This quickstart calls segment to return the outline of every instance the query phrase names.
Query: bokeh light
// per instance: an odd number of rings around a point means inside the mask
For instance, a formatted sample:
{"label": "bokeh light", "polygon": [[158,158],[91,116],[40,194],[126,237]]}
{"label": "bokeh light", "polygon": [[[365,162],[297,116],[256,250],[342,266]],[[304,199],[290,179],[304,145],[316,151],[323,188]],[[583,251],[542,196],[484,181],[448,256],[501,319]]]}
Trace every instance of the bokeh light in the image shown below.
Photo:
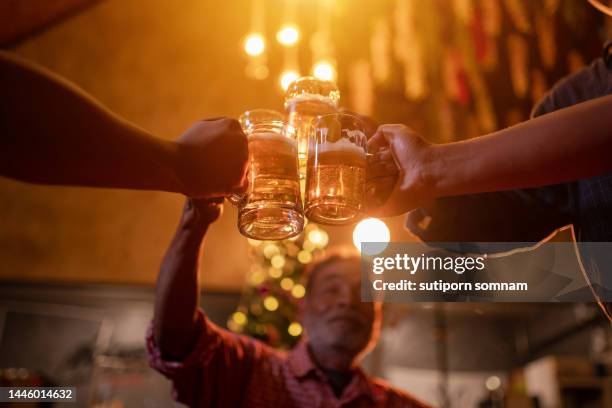
{"label": "bokeh light", "polygon": [[271,278],[275,278],[276,279],[281,277],[282,275],[282,270],[278,268],[272,267],[268,269],[268,273]]}
{"label": "bokeh light", "polygon": [[390,239],[390,232],[386,224],[382,221],[376,218],[368,218],[359,222],[355,227],[353,233],[353,242],[356,248],[361,252],[361,244],[364,242],[380,243],[380,245],[371,246],[365,254],[366,255],[375,255],[383,251],[387,246]]}
{"label": "bokeh light", "polygon": [[283,25],[277,33],[276,37],[279,43],[286,46],[292,46],[296,44],[299,40],[299,36],[300,34],[298,28],[294,25]]}
{"label": "bokeh light", "polygon": [[488,377],[485,383],[486,388],[490,391],[494,391],[498,389],[501,385],[501,381],[499,377],[495,376],[491,376],[489,377]]}
{"label": "bokeh light", "polygon": [[317,78],[322,80],[326,80],[330,81],[335,80],[336,72],[334,66],[328,61],[323,60],[316,63],[313,68],[313,75]]}
{"label": "bokeh light", "polygon": [[279,305],[279,301],[273,296],[267,296],[263,301],[264,308],[269,311],[275,311],[278,309]]}
{"label": "bokeh light", "polygon": [[243,325],[246,324],[247,320],[247,316],[242,312],[238,311],[234,313],[233,312],[232,319],[235,323],[239,325]]}
{"label": "bokeh light", "polygon": [[300,284],[296,284],[293,288],[291,293],[294,297],[299,299],[300,298],[304,297],[306,291],[304,286]]}
{"label": "bokeh light", "polygon": [[287,89],[291,83],[300,77],[299,73],[293,70],[288,70],[281,73],[280,79],[280,83],[283,90],[287,90]]}
{"label": "bokeh light", "polygon": [[303,244],[303,250],[311,252],[315,250],[316,249],[316,245],[311,241],[309,240],[305,240]]}
{"label": "bokeh light", "polygon": [[305,264],[309,263],[312,259],[312,255],[311,252],[304,250],[299,252],[297,258],[300,263]]}
{"label": "bokeh light", "polygon": [[292,322],[288,327],[288,329],[287,330],[290,335],[296,337],[302,334],[302,326],[297,322]]}
{"label": "bokeh light", "polygon": [[288,291],[292,289],[294,285],[294,281],[290,278],[283,278],[280,283],[281,288]]}
{"label": "bokeh light", "polygon": [[275,268],[281,269],[285,264],[285,258],[283,255],[277,254],[272,257],[270,263],[271,261],[271,265]]}
{"label": "bokeh light", "polygon": [[310,231],[308,235],[308,239],[314,244],[318,246],[323,239],[323,238],[322,234],[320,230],[315,229],[315,230]]}
{"label": "bokeh light", "polygon": [[257,33],[251,33],[245,38],[244,45],[244,49],[247,54],[251,56],[257,56],[262,54],[265,50],[265,39],[261,34]]}
{"label": "bokeh light", "polygon": [[269,243],[264,247],[263,252],[264,256],[269,259],[280,253],[278,246],[272,243]]}
{"label": "bokeh light", "polygon": [[265,279],[265,276],[263,272],[261,271],[253,271],[250,276],[250,280],[251,284],[256,285],[262,284]]}

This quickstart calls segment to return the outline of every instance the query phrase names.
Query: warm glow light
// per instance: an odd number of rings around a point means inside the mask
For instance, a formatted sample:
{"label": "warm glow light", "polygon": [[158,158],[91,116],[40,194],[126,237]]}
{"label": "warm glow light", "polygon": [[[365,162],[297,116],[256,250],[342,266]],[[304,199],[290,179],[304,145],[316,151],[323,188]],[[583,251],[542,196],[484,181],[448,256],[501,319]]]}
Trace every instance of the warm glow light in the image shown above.
{"label": "warm glow light", "polygon": [[292,289],[294,285],[294,281],[290,278],[283,278],[280,283],[281,288],[288,291]]}
{"label": "warm glow light", "polygon": [[486,388],[490,391],[494,391],[498,389],[501,385],[501,381],[499,377],[495,376],[490,376],[492,377],[487,378],[486,383],[485,382]]}
{"label": "warm glow light", "polygon": [[258,285],[262,283],[265,279],[265,276],[263,272],[259,271],[255,271],[254,273],[253,271],[250,277],[250,280],[253,285]]}
{"label": "warm glow light", "polygon": [[329,238],[326,232],[322,230],[316,229],[311,231],[308,234],[308,240],[313,243],[316,247],[322,248],[326,246],[328,242]]}
{"label": "warm glow light", "polygon": [[264,52],[265,48],[265,42],[264,38],[261,34],[257,33],[250,33],[246,38],[244,42],[244,49],[247,54],[252,56],[256,56],[260,55]]}
{"label": "warm glow light", "polygon": [[270,311],[274,311],[278,309],[279,305],[279,303],[277,299],[273,296],[267,296],[264,300],[263,302],[264,308]]}
{"label": "warm glow light", "polygon": [[285,264],[285,258],[283,255],[277,254],[279,255],[274,255],[271,260],[271,264],[274,268],[278,268],[278,269],[282,268]]}
{"label": "warm glow light", "polygon": [[276,37],[279,43],[286,46],[290,46],[294,45],[298,42],[299,38],[299,31],[297,27],[293,25],[285,25],[278,31]]}
{"label": "warm glow light", "polygon": [[299,252],[297,258],[300,263],[305,264],[309,263],[312,259],[312,253],[306,250],[304,250]]}
{"label": "warm glow light", "polygon": [[296,337],[302,334],[302,326],[298,323],[296,322],[292,322],[288,327],[288,333],[292,336]]}
{"label": "warm glow light", "polygon": [[308,234],[308,238],[313,244],[318,245],[322,240],[322,235],[320,231],[318,230],[313,230]]}
{"label": "warm glow light", "polygon": [[335,79],[335,70],[333,65],[328,61],[323,60],[316,63],[313,68],[313,75],[318,79],[331,81]]}
{"label": "warm glow light", "polygon": [[268,271],[270,277],[275,278],[280,278],[282,275],[282,270],[274,267],[270,267]]}
{"label": "warm glow light", "polygon": [[390,239],[390,231],[384,222],[375,218],[368,218],[359,222],[356,226],[353,232],[353,242],[356,248],[360,251],[362,242],[367,242],[380,243],[380,245],[371,246],[365,254],[366,255],[374,255],[383,251],[387,246]]}
{"label": "warm glow light", "polygon": [[288,90],[287,89],[292,82],[299,78],[299,73],[295,71],[291,70],[287,70],[282,73],[280,77],[280,83],[283,89],[284,90]]}
{"label": "warm glow light", "polygon": [[245,314],[241,312],[234,312],[232,316],[233,321],[239,325],[243,325],[246,324],[247,320],[247,318]]}
{"label": "warm glow light", "polygon": [[263,252],[264,256],[269,259],[276,255],[280,253],[278,246],[272,243],[268,244],[264,247]]}
{"label": "warm glow light", "polygon": [[296,284],[293,288],[292,290],[292,294],[294,297],[299,299],[300,298],[304,297],[306,291],[304,286],[300,284]]}
{"label": "warm glow light", "polygon": [[310,252],[314,251],[316,248],[315,244],[313,242],[309,240],[305,240],[303,244],[303,249]]}

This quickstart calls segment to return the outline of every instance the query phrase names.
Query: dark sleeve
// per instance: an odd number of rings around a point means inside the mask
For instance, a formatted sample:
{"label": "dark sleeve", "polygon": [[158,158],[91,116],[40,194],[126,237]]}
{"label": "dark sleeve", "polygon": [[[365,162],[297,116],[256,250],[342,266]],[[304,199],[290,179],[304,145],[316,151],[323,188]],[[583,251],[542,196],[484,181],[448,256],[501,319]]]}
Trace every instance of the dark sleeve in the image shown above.
{"label": "dark sleeve", "polygon": [[[438,246],[461,252],[502,252],[531,243],[541,241],[557,229],[571,223],[572,202],[568,189],[563,185],[535,189],[495,192],[443,198],[436,200],[432,206],[415,210],[408,214],[406,224],[408,229],[421,240],[428,243],[447,243]],[[491,243],[488,245],[479,245],[475,243]]]}
{"label": "dark sleeve", "polygon": [[200,328],[197,340],[190,354],[180,361],[169,361],[164,359],[159,348],[154,342],[152,323],[147,334],[147,348],[150,365],[173,382],[173,398],[189,406],[241,406],[242,393],[232,391],[245,389],[253,370],[259,364],[265,364],[264,360],[270,356],[266,347],[261,343],[248,337],[234,334],[220,328],[211,322],[199,311],[199,322]]}
{"label": "dark sleeve", "polygon": [[[459,245],[438,245],[459,251],[490,252],[505,251],[525,243],[539,242],[548,236],[557,229],[572,223],[576,213],[576,183],[565,183],[537,188],[485,193],[444,198],[438,199],[431,207],[418,209],[408,214],[406,225],[409,230],[424,242],[431,243],[489,243],[493,242],[506,243],[516,242],[516,245],[492,246],[483,247]],[[531,117],[536,117],[565,107],[604,95],[612,89],[612,78],[604,61],[600,58],[587,67],[562,80],[551,89],[534,108]]]}

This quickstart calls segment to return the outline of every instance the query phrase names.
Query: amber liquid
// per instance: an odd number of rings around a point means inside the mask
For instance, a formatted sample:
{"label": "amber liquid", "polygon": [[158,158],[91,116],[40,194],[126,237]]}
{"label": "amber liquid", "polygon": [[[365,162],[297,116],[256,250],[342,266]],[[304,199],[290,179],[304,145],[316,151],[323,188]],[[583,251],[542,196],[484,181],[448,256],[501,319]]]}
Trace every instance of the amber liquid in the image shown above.
{"label": "amber liquid", "polygon": [[332,102],[321,96],[316,95],[308,96],[304,96],[294,98],[286,102],[286,108],[289,128],[294,132],[297,143],[298,151],[298,159],[300,174],[302,178],[306,176],[306,168],[308,149],[308,142],[312,123],[317,116],[336,112],[336,107]]}
{"label": "amber liquid", "polygon": [[250,162],[249,177],[249,186],[246,202],[241,208],[238,222],[240,231],[245,235],[251,238],[263,240],[271,240],[284,239],[295,235],[302,231],[303,221],[296,156],[297,152],[295,141],[283,135],[272,133],[258,133],[249,136],[249,158]]}
{"label": "amber liquid", "polygon": [[336,225],[349,223],[359,217],[362,211],[365,196],[366,158],[365,152],[356,146],[348,149],[335,149],[311,152],[307,165],[306,194],[306,204],[305,213],[310,220],[319,223]]}

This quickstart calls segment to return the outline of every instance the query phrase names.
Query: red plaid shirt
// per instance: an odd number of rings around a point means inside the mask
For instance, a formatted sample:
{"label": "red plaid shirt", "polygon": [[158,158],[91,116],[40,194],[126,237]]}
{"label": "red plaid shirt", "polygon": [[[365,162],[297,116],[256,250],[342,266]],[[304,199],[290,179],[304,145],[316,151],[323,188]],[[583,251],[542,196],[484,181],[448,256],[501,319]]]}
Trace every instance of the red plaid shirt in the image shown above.
{"label": "red plaid shirt", "polygon": [[286,408],[393,407],[420,408],[428,406],[409,395],[392,387],[380,380],[367,377],[360,368],[355,369],[353,378],[340,397],[336,397],[323,372],[317,368],[309,356],[305,343],[301,342],[295,349],[288,353],[282,353],[246,336],[233,334],[211,323],[200,313],[201,330],[194,349],[182,362],[163,361],[159,348],[155,345],[151,327],[147,335],[147,345],[151,366],[173,381],[174,389],[174,399],[191,407],[263,407]]}

